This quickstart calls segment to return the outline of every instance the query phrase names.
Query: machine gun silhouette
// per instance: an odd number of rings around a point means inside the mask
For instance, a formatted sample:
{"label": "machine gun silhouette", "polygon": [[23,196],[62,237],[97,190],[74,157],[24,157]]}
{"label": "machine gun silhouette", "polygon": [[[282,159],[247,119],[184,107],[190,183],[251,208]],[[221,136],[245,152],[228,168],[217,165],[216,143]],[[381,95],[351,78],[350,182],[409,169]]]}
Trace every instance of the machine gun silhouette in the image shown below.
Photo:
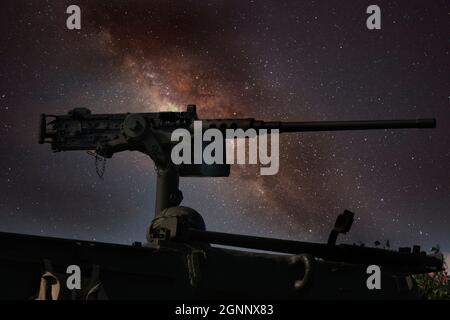
{"label": "machine gun silhouette", "polygon": [[[379,249],[336,244],[337,234],[349,232],[353,221],[353,213],[347,211],[339,217],[329,239],[328,244],[319,244],[226,234],[206,231],[202,217],[191,209],[179,207],[184,197],[179,189],[179,177],[227,177],[230,173],[230,165],[174,165],[171,160],[171,150],[175,143],[171,141],[171,135],[174,130],[183,128],[193,132],[193,122],[199,120],[195,106],[190,105],[185,112],[173,112],[94,115],[87,109],[75,109],[67,115],[59,116],[41,115],[39,143],[50,143],[54,152],[84,150],[90,151],[95,150],[96,154],[108,158],[119,152],[126,151],[138,151],[150,156],[157,168],[157,180],[155,212],[155,219],[150,229],[148,236],[150,242],[167,241],[198,241],[208,243],[295,254],[306,253],[317,257],[334,261],[365,264],[376,264],[386,266],[404,267],[422,272],[436,271],[442,268],[442,257],[431,256],[419,251],[421,247],[404,248],[397,252]],[[292,133],[326,131],[425,128],[436,128],[436,119],[372,121],[309,122],[268,122],[251,119],[208,119],[202,121],[204,130],[214,128],[224,131],[228,129],[256,129],[277,130],[281,133]]]}

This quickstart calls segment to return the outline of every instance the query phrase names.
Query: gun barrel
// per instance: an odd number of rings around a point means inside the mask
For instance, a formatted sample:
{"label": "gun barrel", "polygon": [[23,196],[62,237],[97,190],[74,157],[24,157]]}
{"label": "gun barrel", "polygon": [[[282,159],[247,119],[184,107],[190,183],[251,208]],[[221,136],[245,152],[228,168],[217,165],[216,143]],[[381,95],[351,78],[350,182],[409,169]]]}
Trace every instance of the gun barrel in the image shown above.
{"label": "gun barrel", "polygon": [[390,120],[368,121],[337,121],[315,122],[263,122],[260,129],[274,130],[278,129],[281,133],[331,131],[344,131],[367,130],[392,129],[426,128],[436,128],[436,119],[416,119],[414,120]]}

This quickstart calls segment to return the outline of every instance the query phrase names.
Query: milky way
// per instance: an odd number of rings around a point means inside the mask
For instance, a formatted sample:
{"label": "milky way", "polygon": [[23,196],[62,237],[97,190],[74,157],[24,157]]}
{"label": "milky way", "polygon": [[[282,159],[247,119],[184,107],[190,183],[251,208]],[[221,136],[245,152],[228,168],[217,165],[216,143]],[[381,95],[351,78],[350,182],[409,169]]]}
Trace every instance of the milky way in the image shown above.
{"label": "milky way", "polygon": [[326,238],[336,216],[346,208],[355,211],[358,217],[351,235],[344,240],[369,242],[389,240],[395,245],[420,243],[427,247],[437,243],[449,250],[450,205],[449,76],[448,5],[435,3],[427,7],[420,1],[401,6],[389,1],[379,2],[383,12],[383,31],[369,32],[365,27],[365,3],[360,1],[318,3],[291,1],[219,1],[210,3],[203,1],[78,1],[83,13],[83,28],[78,33],[65,29],[65,2],[59,1],[16,3],[5,1],[1,6],[6,17],[1,49],[2,54],[0,104],[2,134],[0,214],[4,231],[126,243],[142,239],[153,212],[154,175],[152,163],[143,155],[124,153],[109,161],[105,181],[96,177],[92,159],[83,153],[52,154],[48,148],[36,145],[36,124],[39,113],[64,113],[74,107],[87,107],[98,113],[170,111],[181,110],[188,104],[197,104],[202,118],[235,117],[252,117],[263,120],[343,120],[434,117],[438,118],[438,129],[340,133],[290,134],[281,138],[281,171],[276,177],[260,177],[258,168],[247,166],[234,167],[232,177],[220,179],[186,179],[182,183],[186,204],[201,212],[211,230],[320,241]]}

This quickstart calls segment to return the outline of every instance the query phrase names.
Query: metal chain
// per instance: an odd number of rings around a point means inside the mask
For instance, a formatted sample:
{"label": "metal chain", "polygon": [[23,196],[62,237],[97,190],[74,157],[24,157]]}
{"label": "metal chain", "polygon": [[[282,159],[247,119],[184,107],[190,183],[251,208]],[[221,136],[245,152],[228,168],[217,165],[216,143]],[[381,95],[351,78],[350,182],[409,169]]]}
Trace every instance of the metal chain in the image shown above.
{"label": "metal chain", "polygon": [[105,174],[106,168],[107,159],[103,157],[102,157],[97,154],[93,152],[89,151],[88,154],[89,155],[95,158],[95,166],[96,172],[99,178],[102,179],[103,179]]}
{"label": "metal chain", "polygon": [[103,180],[104,176],[106,169],[106,165],[107,159],[96,155],[95,160],[95,162],[96,172],[99,178]]}

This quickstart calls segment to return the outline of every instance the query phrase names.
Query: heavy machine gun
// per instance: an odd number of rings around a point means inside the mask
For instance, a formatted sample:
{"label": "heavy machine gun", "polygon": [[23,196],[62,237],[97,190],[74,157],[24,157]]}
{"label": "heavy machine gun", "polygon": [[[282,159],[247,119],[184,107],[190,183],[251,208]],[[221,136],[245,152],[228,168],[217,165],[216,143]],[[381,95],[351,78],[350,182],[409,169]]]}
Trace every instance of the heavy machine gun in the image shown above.
{"label": "heavy machine gun", "polygon": [[[230,166],[226,164],[204,165],[188,164],[174,165],[171,160],[171,151],[174,144],[171,138],[174,131],[178,129],[186,129],[193,133],[194,129],[194,122],[199,120],[195,105],[189,105],[186,112],[172,112],[94,115],[90,110],[84,108],[71,110],[68,115],[60,116],[41,115],[39,143],[50,143],[55,152],[66,151],[94,150],[97,154],[106,158],[110,158],[116,153],[126,151],[138,151],[149,155],[157,167],[157,192],[155,210],[155,217],[164,209],[180,205],[183,197],[179,187],[179,177],[227,177],[230,173]],[[310,122],[268,122],[251,119],[202,119],[203,130],[214,128],[223,131],[230,129],[255,129],[257,133],[266,131],[277,130],[281,133],[292,133],[329,131],[423,128],[433,128],[437,125],[435,119],[372,121]]]}

